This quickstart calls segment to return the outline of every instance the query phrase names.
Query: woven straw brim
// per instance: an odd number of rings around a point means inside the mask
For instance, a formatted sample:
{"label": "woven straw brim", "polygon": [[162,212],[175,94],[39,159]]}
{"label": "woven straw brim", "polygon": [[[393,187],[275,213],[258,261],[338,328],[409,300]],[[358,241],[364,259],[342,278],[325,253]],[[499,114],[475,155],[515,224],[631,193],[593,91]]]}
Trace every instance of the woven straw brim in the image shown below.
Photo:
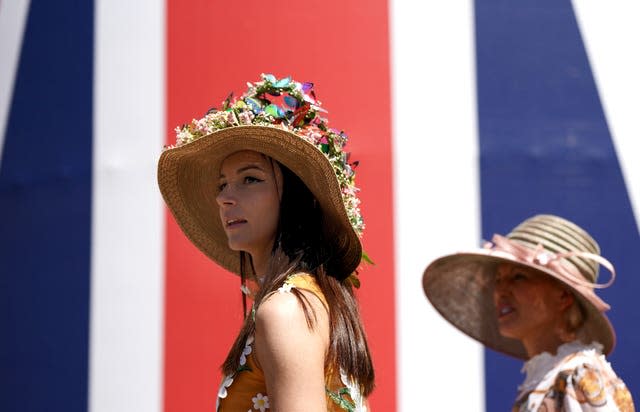
{"label": "woven straw brim", "polygon": [[165,201],[181,229],[194,245],[210,258],[226,269],[236,274],[240,274],[240,263],[239,252],[231,250],[228,246],[227,237],[220,220],[216,198],[221,164],[228,156],[238,151],[249,150],[267,155],[286,167],[299,177],[318,201],[329,227],[325,228],[337,251],[334,257],[346,270],[346,276],[355,270],[360,263],[362,251],[360,240],[349,221],[336,176],[328,159],[317,147],[288,131],[276,127],[260,126],[238,126],[219,130],[185,145],[164,151],[158,162],[158,184]]}
{"label": "woven straw brim", "polygon": [[524,264],[517,260],[491,255],[489,250],[480,250],[472,252],[460,253],[444,256],[433,261],[426,269],[423,276],[423,289],[428,299],[440,314],[453,325],[466,334],[494,350],[522,359],[529,358],[521,341],[504,337],[499,332],[496,310],[493,299],[494,280],[499,263],[509,263],[528,267],[542,274],[551,276],[566,285],[572,292],[584,310],[585,316],[584,324],[577,334],[578,339],[588,343],[596,341],[603,345],[605,354],[611,353],[615,344],[615,336],[614,331],[607,317],[597,309],[592,302],[595,296],[592,290],[585,288],[576,289],[566,283],[553,272],[543,267],[532,264]]}

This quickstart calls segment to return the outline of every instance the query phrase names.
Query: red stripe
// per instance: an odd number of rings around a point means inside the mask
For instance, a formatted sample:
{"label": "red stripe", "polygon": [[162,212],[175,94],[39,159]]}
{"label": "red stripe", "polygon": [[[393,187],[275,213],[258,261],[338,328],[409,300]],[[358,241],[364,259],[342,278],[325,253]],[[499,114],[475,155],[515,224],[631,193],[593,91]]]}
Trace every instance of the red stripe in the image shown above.
{"label": "red stripe", "polygon": [[[377,388],[370,400],[373,411],[396,410],[394,267],[393,256],[389,48],[387,2],[382,0],[345,1],[341,0],[272,2],[252,1],[235,2],[183,0],[168,0],[168,103],[167,130],[202,114],[212,105],[219,105],[230,91],[242,93],[246,81],[257,80],[262,72],[280,76],[292,75],[297,81],[314,81],[319,98],[329,111],[332,125],[343,128],[352,138],[350,145],[353,158],[361,161],[358,177],[366,225],[364,246],[377,265],[364,268],[361,274],[362,286],[359,295],[377,374]],[[164,404],[166,411],[213,411],[220,375],[219,368],[240,325],[241,309],[238,279],[211,263],[184,238],[171,216],[167,218],[167,247]],[[173,132],[168,132],[167,142],[173,142]]]}

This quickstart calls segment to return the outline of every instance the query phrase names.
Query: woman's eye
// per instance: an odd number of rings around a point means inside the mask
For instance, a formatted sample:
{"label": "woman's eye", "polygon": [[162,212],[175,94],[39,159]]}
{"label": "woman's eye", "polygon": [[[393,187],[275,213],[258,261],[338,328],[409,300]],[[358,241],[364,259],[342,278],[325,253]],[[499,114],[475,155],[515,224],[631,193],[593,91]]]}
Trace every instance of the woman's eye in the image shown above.
{"label": "woman's eye", "polygon": [[252,183],[261,182],[264,180],[251,176],[247,176],[244,178],[244,182],[247,183]]}
{"label": "woman's eye", "polygon": [[513,280],[524,280],[528,277],[522,273],[518,273],[520,272],[513,274]]}
{"label": "woman's eye", "polygon": [[227,183],[222,183],[218,185],[218,191],[221,192],[227,185]]}

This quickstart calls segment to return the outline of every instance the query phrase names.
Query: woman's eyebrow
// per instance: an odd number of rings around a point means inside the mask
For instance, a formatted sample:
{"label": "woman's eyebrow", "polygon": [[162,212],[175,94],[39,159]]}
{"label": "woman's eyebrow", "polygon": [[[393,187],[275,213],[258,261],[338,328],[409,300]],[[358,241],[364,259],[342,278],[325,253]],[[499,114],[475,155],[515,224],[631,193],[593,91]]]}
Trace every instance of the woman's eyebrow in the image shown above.
{"label": "woman's eyebrow", "polygon": [[238,169],[237,169],[236,173],[240,173],[248,170],[255,169],[259,170],[260,171],[264,171],[264,169],[258,165],[251,164],[251,165],[244,166]]}
{"label": "woman's eyebrow", "polygon": [[[236,170],[236,174],[237,174],[250,170],[254,169],[257,170],[264,172],[264,169],[258,165],[254,164],[250,164],[239,168]],[[221,179],[227,177],[222,173],[220,173],[219,178]]]}

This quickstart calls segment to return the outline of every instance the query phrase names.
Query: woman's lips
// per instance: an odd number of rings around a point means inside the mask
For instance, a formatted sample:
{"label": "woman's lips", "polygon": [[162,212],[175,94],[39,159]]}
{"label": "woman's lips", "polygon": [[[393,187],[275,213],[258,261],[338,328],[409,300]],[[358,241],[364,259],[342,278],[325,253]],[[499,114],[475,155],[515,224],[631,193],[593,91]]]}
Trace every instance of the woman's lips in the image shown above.
{"label": "woman's lips", "polygon": [[238,226],[247,222],[246,219],[240,218],[230,218],[225,220],[225,227],[227,228],[231,228],[238,227]]}
{"label": "woman's lips", "polygon": [[507,304],[502,304],[498,306],[497,310],[497,314],[498,318],[502,318],[514,312],[515,312],[515,310],[511,305]]}

